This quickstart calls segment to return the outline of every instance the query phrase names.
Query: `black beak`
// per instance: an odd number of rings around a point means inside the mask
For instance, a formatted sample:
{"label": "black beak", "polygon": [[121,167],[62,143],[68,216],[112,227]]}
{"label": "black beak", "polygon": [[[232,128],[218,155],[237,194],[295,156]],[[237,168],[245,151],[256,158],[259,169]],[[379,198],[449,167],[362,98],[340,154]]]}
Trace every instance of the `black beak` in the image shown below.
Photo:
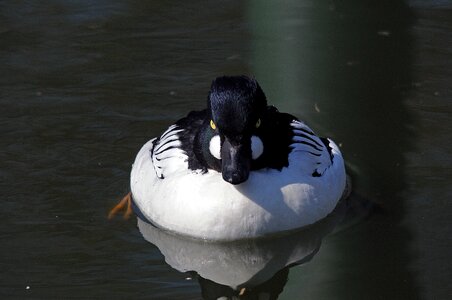
{"label": "black beak", "polygon": [[251,155],[251,145],[247,145],[242,143],[233,143],[227,138],[225,138],[221,151],[222,167],[222,175],[224,180],[230,183],[235,185],[244,182],[248,179],[250,171]]}

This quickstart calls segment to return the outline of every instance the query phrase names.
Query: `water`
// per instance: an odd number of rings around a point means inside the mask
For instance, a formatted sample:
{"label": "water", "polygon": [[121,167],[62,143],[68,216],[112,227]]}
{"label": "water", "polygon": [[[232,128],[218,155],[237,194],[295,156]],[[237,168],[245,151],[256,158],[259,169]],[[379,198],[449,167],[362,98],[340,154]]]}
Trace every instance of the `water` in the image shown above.
{"label": "water", "polygon": [[[203,108],[211,80],[221,74],[255,74],[271,103],[304,119],[320,134],[333,137],[341,146],[355,180],[355,191],[363,198],[377,204],[378,210],[369,217],[348,226],[336,228],[329,236],[320,235],[312,247],[310,261],[277,273],[280,282],[286,280],[278,299],[448,299],[452,293],[450,256],[451,246],[451,158],[450,153],[452,54],[452,4],[447,1],[377,2],[355,0],[344,4],[331,1],[289,1],[283,5],[258,1],[185,2],[95,1],[54,1],[44,3],[14,1],[0,2],[0,183],[2,198],[0,296],[8,299],[97,298],[200,299],[204,281],[192,273],[182,273],[172,268],[157,247],[147,242],[138,229],[136,219],[107,221],[107,211],[127,192],[130,166],[140,146],[190,110]],[[247,252],[236,246],[239,257]]]}

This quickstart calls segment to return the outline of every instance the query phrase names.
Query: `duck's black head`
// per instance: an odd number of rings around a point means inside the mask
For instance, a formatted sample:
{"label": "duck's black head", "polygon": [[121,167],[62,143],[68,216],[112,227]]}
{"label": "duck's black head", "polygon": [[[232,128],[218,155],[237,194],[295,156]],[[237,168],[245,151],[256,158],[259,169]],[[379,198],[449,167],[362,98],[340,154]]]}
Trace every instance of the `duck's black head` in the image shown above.
{"label": "duck's black head", "polygon": [[217,78],[212,82],[211,89],[208,96],[208,114],[210,118],[209,124],[212,136],[209,147],[210,154],[217,159],[217,164],[222,173],[223,179],[233,184],[238,184],[247,180],[250,172],[251,162],[262,154],[263,150],[263,144],[261,139],[257,136],[256,131],[260,127],[261,119],[265,112],[267,105],[266,97],[256,80],[245,76],[226,76]]}

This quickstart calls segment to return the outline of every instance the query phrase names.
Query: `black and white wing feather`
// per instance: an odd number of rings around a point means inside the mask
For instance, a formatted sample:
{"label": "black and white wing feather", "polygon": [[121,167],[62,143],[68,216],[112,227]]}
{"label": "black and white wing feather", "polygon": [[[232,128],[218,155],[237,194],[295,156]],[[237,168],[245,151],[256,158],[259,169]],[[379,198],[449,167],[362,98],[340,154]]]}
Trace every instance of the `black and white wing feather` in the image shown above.
{"label": "black and white wing feather", "polygon": [[330,145],[331,140],[324,138],[318,137],[307,125],[300,121],[295,120],[290,124],[293,134],[292,139],[292,143],[290,144],[291,152],[289,155],[289,166],[292,160],[303,160],[297,163],[302,163],[303,169],[311,173],[312,176],[317,177],[321,177],[325,172],[333,163],[333,154]]}
{"label": "black and white wing feather", "polygon": [[158,178],[162,179],[171,174],[182,170],[186,170],[188,166],[188,158],[185,151],[182,148],[182,144],[180,137],[184,130],[176,125],[172,125],[157,139],[153,141],[154,145],[150,154],[153,162],[154,169]]}

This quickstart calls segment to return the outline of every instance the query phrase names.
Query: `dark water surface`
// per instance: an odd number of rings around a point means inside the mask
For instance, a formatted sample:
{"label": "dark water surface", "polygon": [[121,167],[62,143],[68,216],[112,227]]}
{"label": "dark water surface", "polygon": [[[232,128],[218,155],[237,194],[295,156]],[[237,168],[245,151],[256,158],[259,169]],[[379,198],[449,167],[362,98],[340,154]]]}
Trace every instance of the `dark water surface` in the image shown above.
{"label": "dark water surface", "polygon": [[[269,274],[274,274],[273,283],[261,285],[262,291],[272,291],[282,299],[450,299],[452,292],[451,240],[452,126],[452,3],[448,1],[347,1],[286,1],[282,4],[262,1],[150,1],[55,1],[0,1],[0,184],[2,195],[0,235],[0,297],[6,299],[98,298],[103,299],[198,299],[215,290],[237,296],[238,291],[217,284],[249,274],[255,282],[268,280]],[[377,204],[378,209],[368,218],[345,226],[278,242],[287,246],[280,248],[251,244],[214,248],[175,241],[159,233],[150,238],[144,228],[138,229],[136,219],[107,221],[107,212],[128,190],[131,163],[142,144],[192,109],[203,109],[211,79],[222,74],[254,74],[272,104],[303,119],[320,134],[332,137],[339,143],[354,176],[355,190],[363,198]],[[224,269],[201,269],[200,274],[179,272],[171,267],[185,271],[200,258],[188,256],[204,251],[223,254]],[[261,269],[238,263],[245,257],[264,262]],[[295,262],[305,263],[288,269],[283,267]],[[146,240],[153,241],[166,256],[169,266],[158,248]]]}

